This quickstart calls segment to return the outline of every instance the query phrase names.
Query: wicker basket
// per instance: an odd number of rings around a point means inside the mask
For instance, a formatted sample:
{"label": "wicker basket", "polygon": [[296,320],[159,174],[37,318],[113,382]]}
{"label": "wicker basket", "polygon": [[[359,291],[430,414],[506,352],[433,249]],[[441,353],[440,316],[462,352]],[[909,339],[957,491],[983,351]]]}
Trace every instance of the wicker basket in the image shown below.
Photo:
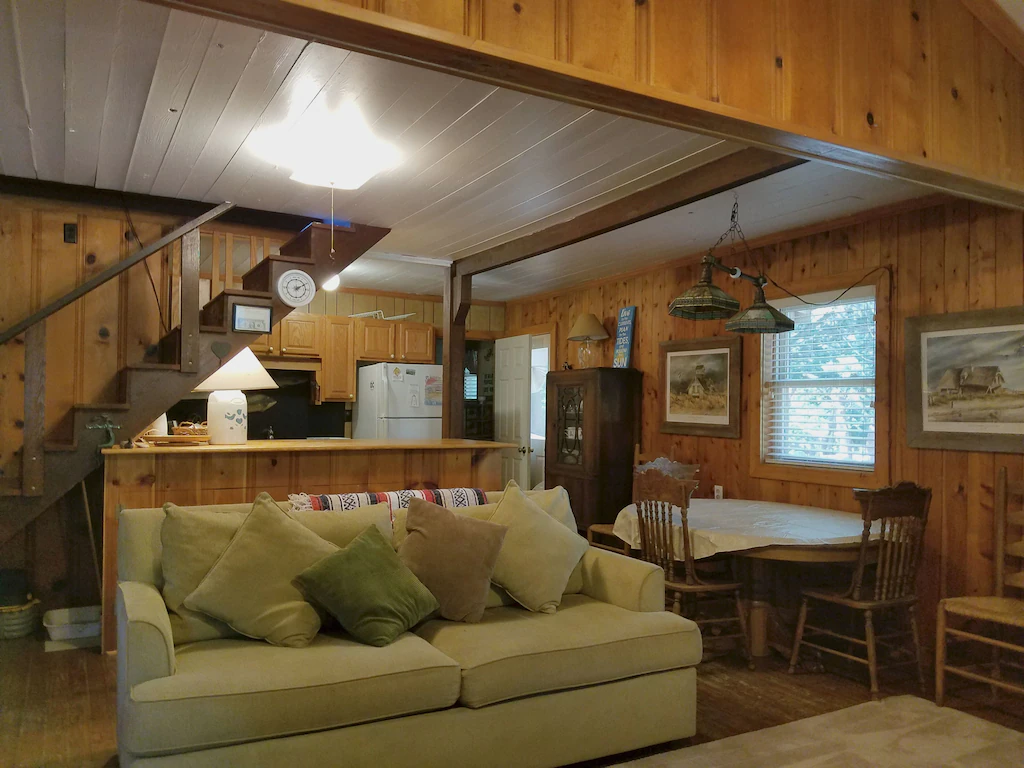
{"label": "wicker basket", "polygon": [[39,600],[31,600],[24,605],[0,608],[0,640],[21,638],[32,634],[37,628],[39,620]]}

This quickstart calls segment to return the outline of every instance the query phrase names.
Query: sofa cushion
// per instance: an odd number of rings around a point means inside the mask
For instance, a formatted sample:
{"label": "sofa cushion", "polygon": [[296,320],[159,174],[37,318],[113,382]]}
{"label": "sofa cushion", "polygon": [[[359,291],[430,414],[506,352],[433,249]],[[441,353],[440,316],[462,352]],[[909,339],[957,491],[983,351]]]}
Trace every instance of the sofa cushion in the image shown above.
{"label": "sofa cushion", "polygon": [[410,501],[407,520],[408,536],[398,551],[401,559],[439,601],[441,617],[454,621],[479,622],[487,603],[491,577],[506,531],[503,526],[465,516],[420,499]]}
{"label": "sofa cushion", "polygon": [[557,614],[540,616],[517,607],[488,608],[481,622],[473,625],[431,620],[417,630],[418,635],[462,666],[462,687],[459,699],[464,706],[476,708],[511,699],[596,684],[657,672],[696,665],[701,661],[702,646],[699,628],[691,621],[668,612],[634,612],[580,595],[565,596]]}
{"label": "sofa cushion", "polygon": [[385,646],[439,609],[438,601],[393,550],[388,539],[374,526],[370,526],[347,546],[312,564],[295,577],[295,583],[307,597],[333,615],[347,632],[360,641],[375,646]]}
{"label": "sofa cushion", "polygon": [[502,498],[489,521],[509,527],[494,570],[492,581],[504,589],[519,603],[530,610],[545,613],[554,613],[573,573],[589,545],[576,531],[570,531],[523,494],[515,482],[510,480]]}
{"label": "sofa cushion", "polygon": [[[261,493],[227,547],[199,585],[183,602],[186,608],[204,613],[229,624],[235,631],[252,638],[265,639],[272,644],[296,647],[307,646],[321,627],[320,616],[291,582],[296,576],[315,562],[338,551],[337,547],[286,515],[266,493]],[[368,530],[378,531],[371,525]]]}
{"label": "sofa cushion", "polygon": [[459,665],[413,634],[404,634],[386,648],[372,648],[341,634],[319,634],[310,645],[302,649],[284,648],[244,639],[225,639],[199,643],[176,649],[176,674],[136,685],[124,710],[129,722],[122,731],[128,741],[120,746],[138,756],[191,750],[338,727],[450,707],[456,703],[460,685]]}

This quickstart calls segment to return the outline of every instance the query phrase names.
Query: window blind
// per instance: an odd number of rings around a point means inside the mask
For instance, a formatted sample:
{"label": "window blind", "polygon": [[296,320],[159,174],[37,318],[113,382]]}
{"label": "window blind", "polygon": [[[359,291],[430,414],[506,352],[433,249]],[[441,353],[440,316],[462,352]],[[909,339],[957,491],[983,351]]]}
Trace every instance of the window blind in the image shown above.
{"label": "window blind", "polygon": [[[875,298],[872,288],[859,290],[828,306],[811,306],[793,301],[775,304],[779,309],[795,321],[794,332],[762,337],[762,388],[761,429],[762,459],[767,462],[819,467],[873,470],[875,453]],[[808,301],[823,303],[830,296],[805,297]]]}

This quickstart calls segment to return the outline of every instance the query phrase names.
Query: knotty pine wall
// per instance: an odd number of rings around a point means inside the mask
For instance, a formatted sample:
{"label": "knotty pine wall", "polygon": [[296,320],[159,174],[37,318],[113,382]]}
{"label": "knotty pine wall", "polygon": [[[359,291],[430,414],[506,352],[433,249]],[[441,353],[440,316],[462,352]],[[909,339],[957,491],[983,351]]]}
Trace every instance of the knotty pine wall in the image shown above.
{"label": "knotty pine wall", "polygon": [[347,4],[491,44],[499,55],[557,69],[566,65],[612,78],[626,88],[654,88],[713,112],[723,111],[800,134],[961,168],[994,180],[1024,182],[1024,67],[959,0],[601,0],[341,0]]}
{"label": "knotty pine wall", "polygon": [[[960,201],[876,218],[755,249],[753,261],[763,259],[771,276],[785,286],[829,274],[861,274],[878,265],[891,265],[894,276],[890,348],[890,464],[892,481],[911,480],[934,489],[921,582],[924,621],[931,627],[938,597],[990,593],[993,576],[992,545],[993,487],[997,469],[1006,466],[1011,479],[1024,477],[1024,457],[1018,455],[907,448],[905,437],[903,319],[919,315],[1024,305],[1024,214]],[[757,393],[750,384],[750,372],[758,367],[759,337],[744,336],[743,432],[740,440],[680,436],[659,433],[659,342],[724,334],[723,321],[694,322],[671,318],[666,309],[673,298],[697,280],[696,256],[680,263],[587,285],[578,289],[508,303],[506,320],[509,334],[532,326],[556,323],[556,363],[576,362],[577,344],[566,342],[566,335],[579,313],[594,312],[613,336],[619,307],[638,305],[632,364],[644,372],[642,441],[644,451],[674,452],[677,460],[702,464],[702,493],[709,495],[712,485],[723,484],[726,497],[757,498],[859,511],[848,488],[830,487],[813,482],[780,482],[751,477],[748,460],[751,432],[745,416]],[[750,290],[720,274],[715,281],[745,303],[751,300]],[[600,365],[611,365],[613,340],[595,345]],[[750,262],[738,257],[733,261],[749,268]]]}
{"label": "knotty pine wall", "polygon": [[[48,318],[45,417],[48,439],[70,440],[69,409],[76,403],[119,402],[119,371],[128,363],[141,360],[147,348],[162,336],[160,313],[144,267],[140,264]],[[124,210],[5,195],[0,199],[0,328],[10,326],[138,249],[125,236],[129,229]],[[0,567],[29,568],[36,591],[46,608],[97,601],[99,592],[94,579],[80,492],[75,491],[43,513],[31,526],[0,546]],[[20,488],[20,455],[24,409],[24,347],[21,338],[0,346],[0,493]],[[172,286],[176,263],[167,249],[147,259],[162,302],[165,324],[177,325]],[[184,220],[140,211],[130,212],[141,242],[151,242]],[[266,237],[278,243],[289,238],[292,233],[215,223],[212,229],[239,237]],[[91,501],[98,536],[102,503],[102,477],[93,478]],[[64,243],[64,224],[78,225],[77,244]]]}

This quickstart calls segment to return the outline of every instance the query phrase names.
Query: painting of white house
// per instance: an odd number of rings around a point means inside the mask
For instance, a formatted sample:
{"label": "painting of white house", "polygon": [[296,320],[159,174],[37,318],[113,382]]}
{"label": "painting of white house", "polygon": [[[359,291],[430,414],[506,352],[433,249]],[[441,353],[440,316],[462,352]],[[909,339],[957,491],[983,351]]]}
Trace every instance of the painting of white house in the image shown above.
{"label": "painting of white house", "polygon": [[1015,434],[1024,434],[1024,325],[928,332],[921,335],[923,393],[922,398],[923,430],[928,431]]}
{"label": "painting of white house", "polygon": [[667,353],[666,369],[668,393],[665,418],[668,422],[729,425],[729,375],[730,353],[729,348],[671,352]]}

